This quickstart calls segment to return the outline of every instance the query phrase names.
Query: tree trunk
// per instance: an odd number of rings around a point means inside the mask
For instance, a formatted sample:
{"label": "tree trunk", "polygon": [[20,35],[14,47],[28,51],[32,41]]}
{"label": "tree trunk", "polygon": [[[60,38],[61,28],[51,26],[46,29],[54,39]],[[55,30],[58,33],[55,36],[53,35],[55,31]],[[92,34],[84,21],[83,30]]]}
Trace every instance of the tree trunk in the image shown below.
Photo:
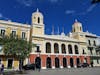
{"label": "tree trunk", "polygon": [[21,72],[22,71],[23,61],[21,58],[19,61],[19,71]]}

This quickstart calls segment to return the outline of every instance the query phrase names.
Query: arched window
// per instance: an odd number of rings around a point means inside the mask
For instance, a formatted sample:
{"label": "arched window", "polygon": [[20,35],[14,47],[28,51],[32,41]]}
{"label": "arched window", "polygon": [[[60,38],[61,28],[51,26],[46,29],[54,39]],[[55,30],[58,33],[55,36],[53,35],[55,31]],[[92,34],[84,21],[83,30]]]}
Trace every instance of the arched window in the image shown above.
{"label": "arched window", "polygon": [[40,17],[38,17],[38,23],[40,23]]}
{"label": "arched window", "polygon": [[33,18],[36,19],[36,17]]}
{"label": "arched window", "polygon": [[66,53],[66,51],[65,44],[63,44],[61,45],[62,53]]}
{"label": "arched window", "polygon": [[81,54],[86,54],[85,50],[83,48],[83,53]]}
{"label": "arched window", "polygon": [[90,40],[89,39],[88,42],[90,46],[91,44]]}
{"label": "arched window", "polygon": [[70,45],[68,45],[68,50],[70,55],[71,54],[73,53],[72,50],[72,46]]}
{"label": "arched window", "polygon": [[75,29],[74,27],[74,31],[75,33]]}
{"label": "arched window", "polygon": [[94,46],[96,46],[96,43],[94,39]]}
{"label": "arched window", "polygon": [[51,45],[48,41],[48,43],[46,43],[46,53],[51,53]]}
{"label": "arched window", "polygon": [[75,54],[79,54],[78,50],[78,46],[76,45],[74,46],[75,52]]}
{"label": "arched window", "polygon": [[54,46],[54,53],[59,53],[59,47],[57,43],[55,43]]}
{"label": "arched window", "polygon": [[82,30],[81,26],[80,28],[80,32]]}

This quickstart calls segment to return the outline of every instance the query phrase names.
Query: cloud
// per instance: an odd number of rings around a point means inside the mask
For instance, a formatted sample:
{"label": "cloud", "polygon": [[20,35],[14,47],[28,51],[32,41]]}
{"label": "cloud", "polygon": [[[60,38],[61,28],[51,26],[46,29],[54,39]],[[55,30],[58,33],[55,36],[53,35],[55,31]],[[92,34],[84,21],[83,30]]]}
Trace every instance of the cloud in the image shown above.
{"label": "cloud", "polygon": [[5,17],[1,12],[0,14],[0,19],[9,20],[9,18]]}
{"label": "cloud", "polygon": [[51,2],[51,3],[55,3],[59,1],[60,0],[47,0]]}
{"label": "cloud", "polygon": [[96,4],[95,4],[93,5],[92,5],[89,7],[88,8],[86,11],[87,12],[91,12],[96,6]]}
{"label": "cloud", "polygon": [[66,10],[65,13],[68,14],[72,15],[73,14],[77,11],[74,10]]}
{"label": "cloud", "polygon": [[32,6],[34,2],[32,1],[34,0],[17,0],[17,2],[24,5],[28,7]]}
{"label": "cloud", "polygon": [[49,2],[54,3],[58,3],[59,1],[59,3],[65,0],[48,0]]}
{"label": "cloud", "polygon": [[82,12],[76,13],[76,15],[85,15],[93,11],[96,6],[96,4],[89,6],[87,9]]}
{"label": "cloud", "polygon": [[3,16],[1,12],[0,14],[0,18],[3,18]]}

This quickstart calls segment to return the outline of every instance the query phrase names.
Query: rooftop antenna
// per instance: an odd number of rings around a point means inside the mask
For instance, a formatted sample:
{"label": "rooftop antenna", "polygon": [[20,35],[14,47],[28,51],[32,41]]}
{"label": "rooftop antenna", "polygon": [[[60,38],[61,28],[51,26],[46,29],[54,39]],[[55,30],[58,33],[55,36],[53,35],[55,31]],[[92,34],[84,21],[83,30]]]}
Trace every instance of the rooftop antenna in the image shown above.
{"label": "rooftop antenna", "polygon": [[59,25],[58,27],[58,36],[59,34]]}
{"label": "rooftop antenna", "polygon": [[39,12],[39,11],[38,7],[36,11]]}
{"label": "rooftop antenna", "polygon": [[64,34],[64,27],[62,27],[62,31]]}
{"label": "rooftop antenna", "polygon": [[78,22],[77,18],[76,20],[75,18],[75,22]]}
{"label": "rooftop antenna", "polygon": [[54,26],[52,26],[52,33],[50,34],[54,35]]}

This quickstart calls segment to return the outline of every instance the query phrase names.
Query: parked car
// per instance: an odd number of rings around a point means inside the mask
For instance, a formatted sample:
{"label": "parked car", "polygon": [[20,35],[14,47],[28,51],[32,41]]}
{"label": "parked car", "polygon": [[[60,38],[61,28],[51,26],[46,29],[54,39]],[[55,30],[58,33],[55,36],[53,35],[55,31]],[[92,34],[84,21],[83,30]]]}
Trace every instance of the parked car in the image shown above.
{"label": "parked car", "polygon": [[23,66],[23,69],[26,70],[35,70],[35,64],[33,63],[31,64],[27,64]]}
{"label": "parked car", "polygon": [[77,67],[77,68],[81,68],[82,66],[82,64],[78,64]]}
{"label": "parked car", "polygon": [[85,67],[89,67],[89,64],[87,63],[82,63],[81,67],[82,65],[83,69]]}

